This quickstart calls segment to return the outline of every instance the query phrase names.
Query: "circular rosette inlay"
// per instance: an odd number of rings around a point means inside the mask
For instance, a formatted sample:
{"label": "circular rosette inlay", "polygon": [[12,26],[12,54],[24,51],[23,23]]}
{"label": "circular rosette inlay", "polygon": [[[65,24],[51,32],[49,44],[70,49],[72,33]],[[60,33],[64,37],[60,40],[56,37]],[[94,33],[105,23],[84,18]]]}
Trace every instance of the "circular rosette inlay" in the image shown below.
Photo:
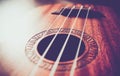
{"label": "circular rosette inlay", "polygon": [[[71,35],[70,35],[68,40],[65,46],[65,47],[64,46],[66,39],[70,31],[70,29],[66,28],[61,28],[58,35],[57,35],[55,39],[54,38],[58,30],[59,29],[49,29],[51,30],[41,32],[33,36],[28,42],[25,48],[25,52],[27,57],[34,63],[38,63],[38,60],[39,62],[41,56],[43,55],[46,50],[47,50],[47,52],[43,60],[42,61],[42,65],[40,65],[40,67],[47,70],[51,70],[53,65],[56,60],[58,56],[61,51],[62,48],[64,48],[63,50],[63,53],[60,60],[57,71],[70,71],[72,65],[77,51],[78,49],[78,45],[81,41],[81,47],[80,45],[79,53],[77,61],[77,69],[79,69],[84,66],[92,62],[96,57],[98,53],[98,46],[96,42],[92,37],[85,33],[84,33],[82,41],[80,40],[82,32],[79,30],[77,30],[73,29]],[[47,66],[42,66],[45,64]],[[54,40],[52,43],[53,38]]]}

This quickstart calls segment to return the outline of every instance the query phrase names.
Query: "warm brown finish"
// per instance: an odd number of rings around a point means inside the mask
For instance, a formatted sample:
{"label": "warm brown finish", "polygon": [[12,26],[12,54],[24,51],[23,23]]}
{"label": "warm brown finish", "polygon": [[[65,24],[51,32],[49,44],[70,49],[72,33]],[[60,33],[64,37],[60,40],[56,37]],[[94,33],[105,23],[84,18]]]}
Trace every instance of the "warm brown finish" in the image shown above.
{"label": "warm brown finish", "polygon": [[[75,75],[73,76],[117,76],[116,72],[118,71],[117,66],[119,65],[115,65],[119,63],[120,59],[119,60],[120,56],[119,54],[120,46],[119,48],[120,42],[119,44],[120,40],[119,41],[120,37],[120,33],[119,24],[117,19],[114,13],[110,8],[103,6],[96,6],[92,5],[92,6],[95,10],[100,12],[105,15],[105,18],[99,19],[88,19],[87,24],[87,28],[86,26],[85,32],[91,36],[95,39],[98,45],[99,49],[98,55],[95,60],[94,59],[91,63],[84,67],[76,71]],[[81,19],[79,18],[76,24],[75,29],[80,30],[82,30],[83,25],[84,21],[84,19]],[[64,28],[70,28],[71,25],[74,20],[74,18],[69,18],[65,24]],[[64,18],[65,17],[61,16],[60,20],[56,21],[58,22],[53,25],[53,28],[59,28],[59,26],[62,22]],[[60,7],[58,6],[57,8],[57,5],[53,5],[53,9],[56,9]],[[68,76],[69,74],[69,72],[65,72],[64,76]],[[61,76],[59,72],[58,74],[56,71],[56,76]],[[52,20],[53,20],[54,17],[48,17],[50,18],[46,18]],[[86,4],[85,6],[88,7],[90,6]],[[48,12],[51,10],[47,11]],[[47,76],[50,74],[46,75]],[[37,71],[39,72],[39,70]],[[37,74],[39,75],[39,73]],[[63,76],[63,74],[61,75]]]}
{"label": "warm brown finish", "polygon": [[[98,46],[98,54],[96,58],[90,63],[83,67],[76,70],[74,76],[120,76],[117,74],[120,69],[119,70],[120,56],[120,25],[119,21],[115,15],[115,13],[108,7],[103,6],[91,5],[85,4],[84,7],[91,7],[96,11],[98,11],[102,13],[105,17],[100,19],[92,18],[88,18],[87,23],[87,25],[85,29],[85,34],[86,32],[89,36],[93,37],[96,42]],[[2,65],[5,65],[2,67],[5,67],[5,70],[10,76],[25,76],[29,75],[31,71],[35,65],[33,62],[28,59],[27,58],[24,54],[23,50],[25,49],[22,47],[21,59],[24,59],[19,61],[21,62],[22,61],[25,63],[20,64],[13,61],[9,62],[9,58],[4,60],[1,61],[3,61]],[[33,30],[35,32],[33,32],[29,35],[28,39],[35,34],[39,32],[41,32],[47,29],[48,28],[48,24],[54,20],[56,16],[57,15],[53,15],[45,16],[52,11],[54,11],[58,10],[62,7],[66,5],[66,4],[52,4],[39,6],[40,7],[36,10],[43,10],[41,11],[40,11],[42,16],[46,18],[45,19],[42,23],[46,25],[34,25]],[[74,29],[82,31],[83,26],[85,19],[83,18],[78,18],[77,22],[75,25]],[[49,76],[49,70],[46,70],[42,68],[39,68],[37,71],[35,76]],[[62,16],[56,21],[57,22],[53,24],[51,29],[59,28],[61,24],[65,18],[66,17]],[[71,24],[72,24],[75,18],[68,18],[63,28],[71,28]],[[67,72],[56,72],[55,76],[69,76],[69,71]],[[72,3],[71,4],[67,4],[68,5],[71,7],[73,6]],[[78,4],[77,7],[80,7],[81,5],[82,4]],[[25,45],[25,43],[23,40],[23,44]],[[11,70],[7,70],[6,68],[10,69]],[[40,18],[39,20],[42,20],[43,18],[42,19]],[[16,52],[15,50],[12,51]],[[36,30],[37,27],[37,32]],[[6,64],[9,63],[11,64]],[[16,65],[11,65],[14,64]],[[21,66],[21,67],[20,67],[17,66]],[[40,31],[39,29],[40,27]],[[22,67],[22,71],[21,68]]]}

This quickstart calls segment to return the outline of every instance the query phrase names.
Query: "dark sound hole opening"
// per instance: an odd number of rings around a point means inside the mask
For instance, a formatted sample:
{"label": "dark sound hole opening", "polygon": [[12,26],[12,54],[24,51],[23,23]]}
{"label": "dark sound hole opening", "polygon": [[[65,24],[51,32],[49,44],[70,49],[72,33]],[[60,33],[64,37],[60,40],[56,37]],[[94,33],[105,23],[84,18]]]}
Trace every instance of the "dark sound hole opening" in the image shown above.
{"label": "dark sound hole opening", "polygon": [[[79,42],[80,39],[78,37],[71,35],[70,35],[69,39],[62,55],[60,62],[63,62],[73,60],[75,57]],[[57,58],[63,45],[64,45],[64,43],[68,35],[69,34],[58,34],[58,35],[51,46],[46,55],[45,58],[49,60],[56,61]],[[52,39],[55,35],[51,35],[46,37],[40,41],[37,47],[38,52],[41,56],[43,54],[45,50],[48,46]],[[79,51],[79,56],[80,56],[84,53],[85,49],[85,45],[83,41],[82,40],[81,46],[80,53]]]}

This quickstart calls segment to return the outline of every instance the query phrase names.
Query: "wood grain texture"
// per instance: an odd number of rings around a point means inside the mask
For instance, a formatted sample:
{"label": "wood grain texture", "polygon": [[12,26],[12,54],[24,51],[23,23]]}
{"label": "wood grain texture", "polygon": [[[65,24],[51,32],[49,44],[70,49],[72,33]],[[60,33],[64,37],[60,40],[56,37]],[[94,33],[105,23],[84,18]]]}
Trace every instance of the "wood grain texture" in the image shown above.
{"label": "wood grain texture", "polygon": [[[76,70],[76,72],[74,76],[115,76],[120,75],[116,73],[118,73],[119,66],[118,64],[120,60],[118,59],[120,58],[119,53],[120,48],[119,47],[119,40],[120,35],[119,31],[120,31],[118,27],[119,27],[119,24],[116,15],[115,17],[115,13],[108,7],[103,6],[99,6],[95,5],[97,6],[92,6],[95,10],[100,12],[105,15],[105,18],[99,19],[88,19],[87,21],[87,25],[85,31],[85,32],[91,36],[95,39],[97,43],[99,48],[99,52],[98,55],[95,60],[94,59],[91,63],[84,67],[79,69],[80,70]],[[73,29],[82,30],[85,19],[83,19],[79,18],[77,21],[76,25],[75,23],[75,28]],[[68,18],[68,19],[65,24],[63,28],[70,28],[74,20],[74,18]],[[60,26],[60,25],[64,19],[64,18],[62,15],[59,20],[58,19],[57,23],[53,24],[53,28],[59,28]],[[60,75],[68,76],[69,74],[69,72],[64,72],[63,74],[58,72],[57,74],[57,71],[55,76],[62,76]],[[85,5],[87,7],[91,5]],[[38,71],[38,76],[39,74],[39,69]],[[47,18],[50,19],[52,20],[52,18]],[[56,6],[57,8],[57,5]],[[48,74],[49,76],[49,73]]]}
{"label": "wood grain texture", "polygon": [[[104,16],[105,14],[105,18],[97,19],[96,18],[90,19],[87,20],[87,25],[85,29],[85,33],[86,33],[93,38],[96,42],[98,46],[98,54],[96,58],[91,62],[85,66],[76,70],[74,76],[119,76],[120,74],[119,75],[120,65],[119,67],[120,59],[120,27],[119,18],[118,20],[114,12],[108,7],[96,5],[95,6],[90,4],[85,4],[85,7],[93,6],[91,7],[95,9],[94,10],[101,12]],[[8,53],[6,56],[5,52],[2,52],[2,60],[1,64],[3,67],[5,69],[3,70],[9,74],[5,76],[28,76],[31,71],[35,65],[33,62],[28,59],[24,53],[24,46],[20,45],[22,49],[18,50],[19,51],[21,51],[19,55],[17,60],[16,55],[10,54],[10,57]],[[65,4],[52,4],[48,5],[45,5],[39,6],[37,10],[40,12],[41,17],[37,19],[39,24],[43,23],[41,24],[43,25],[33,25],[33,26],[32,30],[34,31],[28,30],[29,33],[26,33],[27,37],[25,40],[26,41],[20,42],[23,43],[25,46],[26,44],[28,39],[32,36],[39,32],[44,31],[42,30],[47,30],[49,26],[49,23],[53,21],[56,17],[56,15],[52,15],[47,16],[50,12],[58,10],[63,6],[67,5]],[[85,19],[83,18],[78,18],[76,23],[74,29],[82,31],[83,26]],[[50,71],[42,68],[38,68],[38,69],[35,76],[49,76]],[[51,29],[55,29],[60,27],[63,21],[66,17],[62,16],[60,16],[60,18],[52,25]],[[70,29],[75,18],[68,18],[63,27],[61,28],[68,28]],[[64,71],[66,72],[57,72],[56,71],[55,76],[69,76],[69,71]],[[5,47],[4,46],[2,50],[9,52],[8,48],[6,51]],[[12,51],[17,53],[17,51],[15,50],[11,49]],[[77,7],[79,7],[82,5],[80,4],[79,3]],[[71,4],[67,4],[70,6],[71,8]],[[43,64],[43,66],[45,65],[49,65],[47,64]],[[13,45],[13,47],[15,46],[17,45]],[[48,62],[50,61],[48,60],[47,60]],[[43,19],[44,17],[44,21]]]}

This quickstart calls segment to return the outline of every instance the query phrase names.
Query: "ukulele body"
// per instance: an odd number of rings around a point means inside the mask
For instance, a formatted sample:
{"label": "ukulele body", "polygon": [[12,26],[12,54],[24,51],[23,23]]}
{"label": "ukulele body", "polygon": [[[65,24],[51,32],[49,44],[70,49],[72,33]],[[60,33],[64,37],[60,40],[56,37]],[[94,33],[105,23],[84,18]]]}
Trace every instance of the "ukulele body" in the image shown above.
{"label": "ukulele body", "polygon": [[[76,4],[76,7],[79,8],[83,5],[83,7],[87,8],[91,7],[92,9],[93,10],[101,13],[105,16],[101,18],[87,18],[86,25],[83,37],[83,41],[85,45],[85,50],[83,54],[79,57],[78,56],[77,67],[75,70],[74,76],[117,76],[117,71],[118,67],[117,67],[116,63],[119,63],[119,57],[120,59],[119,51],[120,49],[118,45],[120,45],[120,30],[118,27],[119,25],[117,17],[116,17],[114,12],[109,7],[97,5],[87,4]],[[11,76],[28,76],[31,72],[39,60],[41,56],[36,49],[37,45],[35,45],[36,41],[39,41],[43,39],[41,36],[45,33],[42,31],[48,30],[51,22],[51,30],[47,31],[48,32],[45,36],[45,37],[50,36],[56,34],[56,32],[60,27],[64,21],[66,17],[61,15],[60,16],[53,24],[52,23],[58,15],[52,14],[54,12],[59,11],[63,6],[63,9],[65,5],[68,5],[70,9],[74,5],[71,3],[60,3],[56,4],[41,5],[34,11],[30,15],[29,14],[27,19],[29,19],[33,18],[33,15],[36,16],[35,18],[35,22],[30,25],[25,26],[31,29],[26,29],[29,31],[25,32],[26,39],[25,37],[23,42],[20,38],[20,41],[22,41],[19,45],[15,45],[15,44],[8,46],[19,46],[22,48],[20,49],[11,48],[12,52],[17,53],[19,53],[18,57],[16,58],[17,55],[11,54],[10,55],[6,54],[8,57],[3,56],[2,64],[5,71]],[[44,58],[42,63],[37,69],[35,76],[49,76],[50,73],[53,65],[55,61],[52,61],[48,59]],[[74,60],[70,60],[72,61],[60,62],[55,73],[55,76],[69,76],[71,67]],[[71,34],[72,35],[76,37],[80,38],[85,22],[85,18],[77,18],[77,20]],[[68,34],[73,24],[76,17],[68,17],[60,31],[59,34]],[[3,50],[9,53],[8,49],[3,48]],[[32,50],[31,52],[31,48],[35,48]],[[5,54],[5,52],[4,52],[0,54]],[[5,62],[9,62],[9,64],[7,63]],[[38,14],[36,15],[34,15],[34,14]],[[43,32],[42,34],[40,33]],[[22,34],[21,37],[23,36]]]}
{"label": "ukulele body", "polygon": [[[111,48],[111,46],[118,47],[115,43],[120,44],[116,41],[116,37],[112,35],[120,36],[119,35],[119,30],[117,24],[116,25],[117,20],[112,18],[115,18],[114,12],[109,8],[104,6],[97,6],[85,4],[84,7],[89,8],[90,5],[93,9],[94,10],[102,13],[106,17],[99,19],[101,18],[88,18],[87,21],[86,25],[85,32],[87,35],[88,36],[90,36],[90,38],[88,38],[85,36],[83,39],[86,45],[86,51],[89,52],[87,56],[88,56],[84,62],[84,57],[85,56],[81,57],[81,61],[83,57],[83,65],[86,65],[84,66],[80,66],[82,63],[78,61],[78,67],[81,67],[75,70],[75,72],[74,76],[108,76],[114,76],[114,71],[112,71],[112,68],[115,67],[114,60],[112,56],[113,56],[112,50],[113,52],[113,50],[117,52],[120,49],[118,48]],[[73,64],[70,62],[66,62],[64,63],[60,63],[64,65],[63,66],[59,65],[58,68],[62,69],[61,68],[65,71],[56,71],[55,76],[69,76],[70,72],[68,69],[69,68],[72,66],[67,64],[65,68],[65,64],[69,63]],[[43,6],[43,9],[46,11],[42,14],[48,14],[52,10],[56,9],[56,10],[61,8],[61,4],[57,4],[53,5]],[[85,18],[78,18],[77,23],[76,21],[74,29],[82,31],[83,30],[83,26],[85,21]],[[60,16],[60,17],[53,25],[52,29],[60,28],[61,24],[66,17],[64,16]],[[75,18],[71,18],[69,17],[62,28],[67,28],[71,29],[72,23],[74,22]],[[38,70],[36,74],[37,75],[42,74],[47,76],[49,75],[51,70],[45,71],[44,69],[42,70]],[[52,15],[51,17],[46,18],[46,20],[52,22],[51,20],[55,20],[53,19],[57,16],[56,15]],[[52,63],[51,61],[47,60],[49,63],[46,62],[46,64],[49,65],[44,68],[48,68],[51,69],[50,63]],[[75,6],[79,8],[82,5],[80,4],[79,4]],[[50,8],[52,8],[48,10],[46,7]],[[95,42],[98,45],[94,45]],[[54,6],[53,7],[53,8],[50,7]],[[45,6],[46,10],[44,8]],[[119,38],[118,36],[117,40]],[[94,39],[94,41],[91,40]],[[71,3],[70,6],[71,8]],[[116,31],[117,33],[114,32]],[[92,50],[89,49],[91,48]],[[64,6],[63,4],[62,6]],[[47,23],[49,23],[48,21]],[[94,57],[95,55],[95,59]],[[41,67],[40,69],[42,69]],[[90,42],[89,40],[90,39]],[[97,50],[94,50],[95,49]],[[91,52],[92,51],[94,52]],[[40,72],[41,71],[43,72]],[[44,73],[45,72],[47,73]]]}

